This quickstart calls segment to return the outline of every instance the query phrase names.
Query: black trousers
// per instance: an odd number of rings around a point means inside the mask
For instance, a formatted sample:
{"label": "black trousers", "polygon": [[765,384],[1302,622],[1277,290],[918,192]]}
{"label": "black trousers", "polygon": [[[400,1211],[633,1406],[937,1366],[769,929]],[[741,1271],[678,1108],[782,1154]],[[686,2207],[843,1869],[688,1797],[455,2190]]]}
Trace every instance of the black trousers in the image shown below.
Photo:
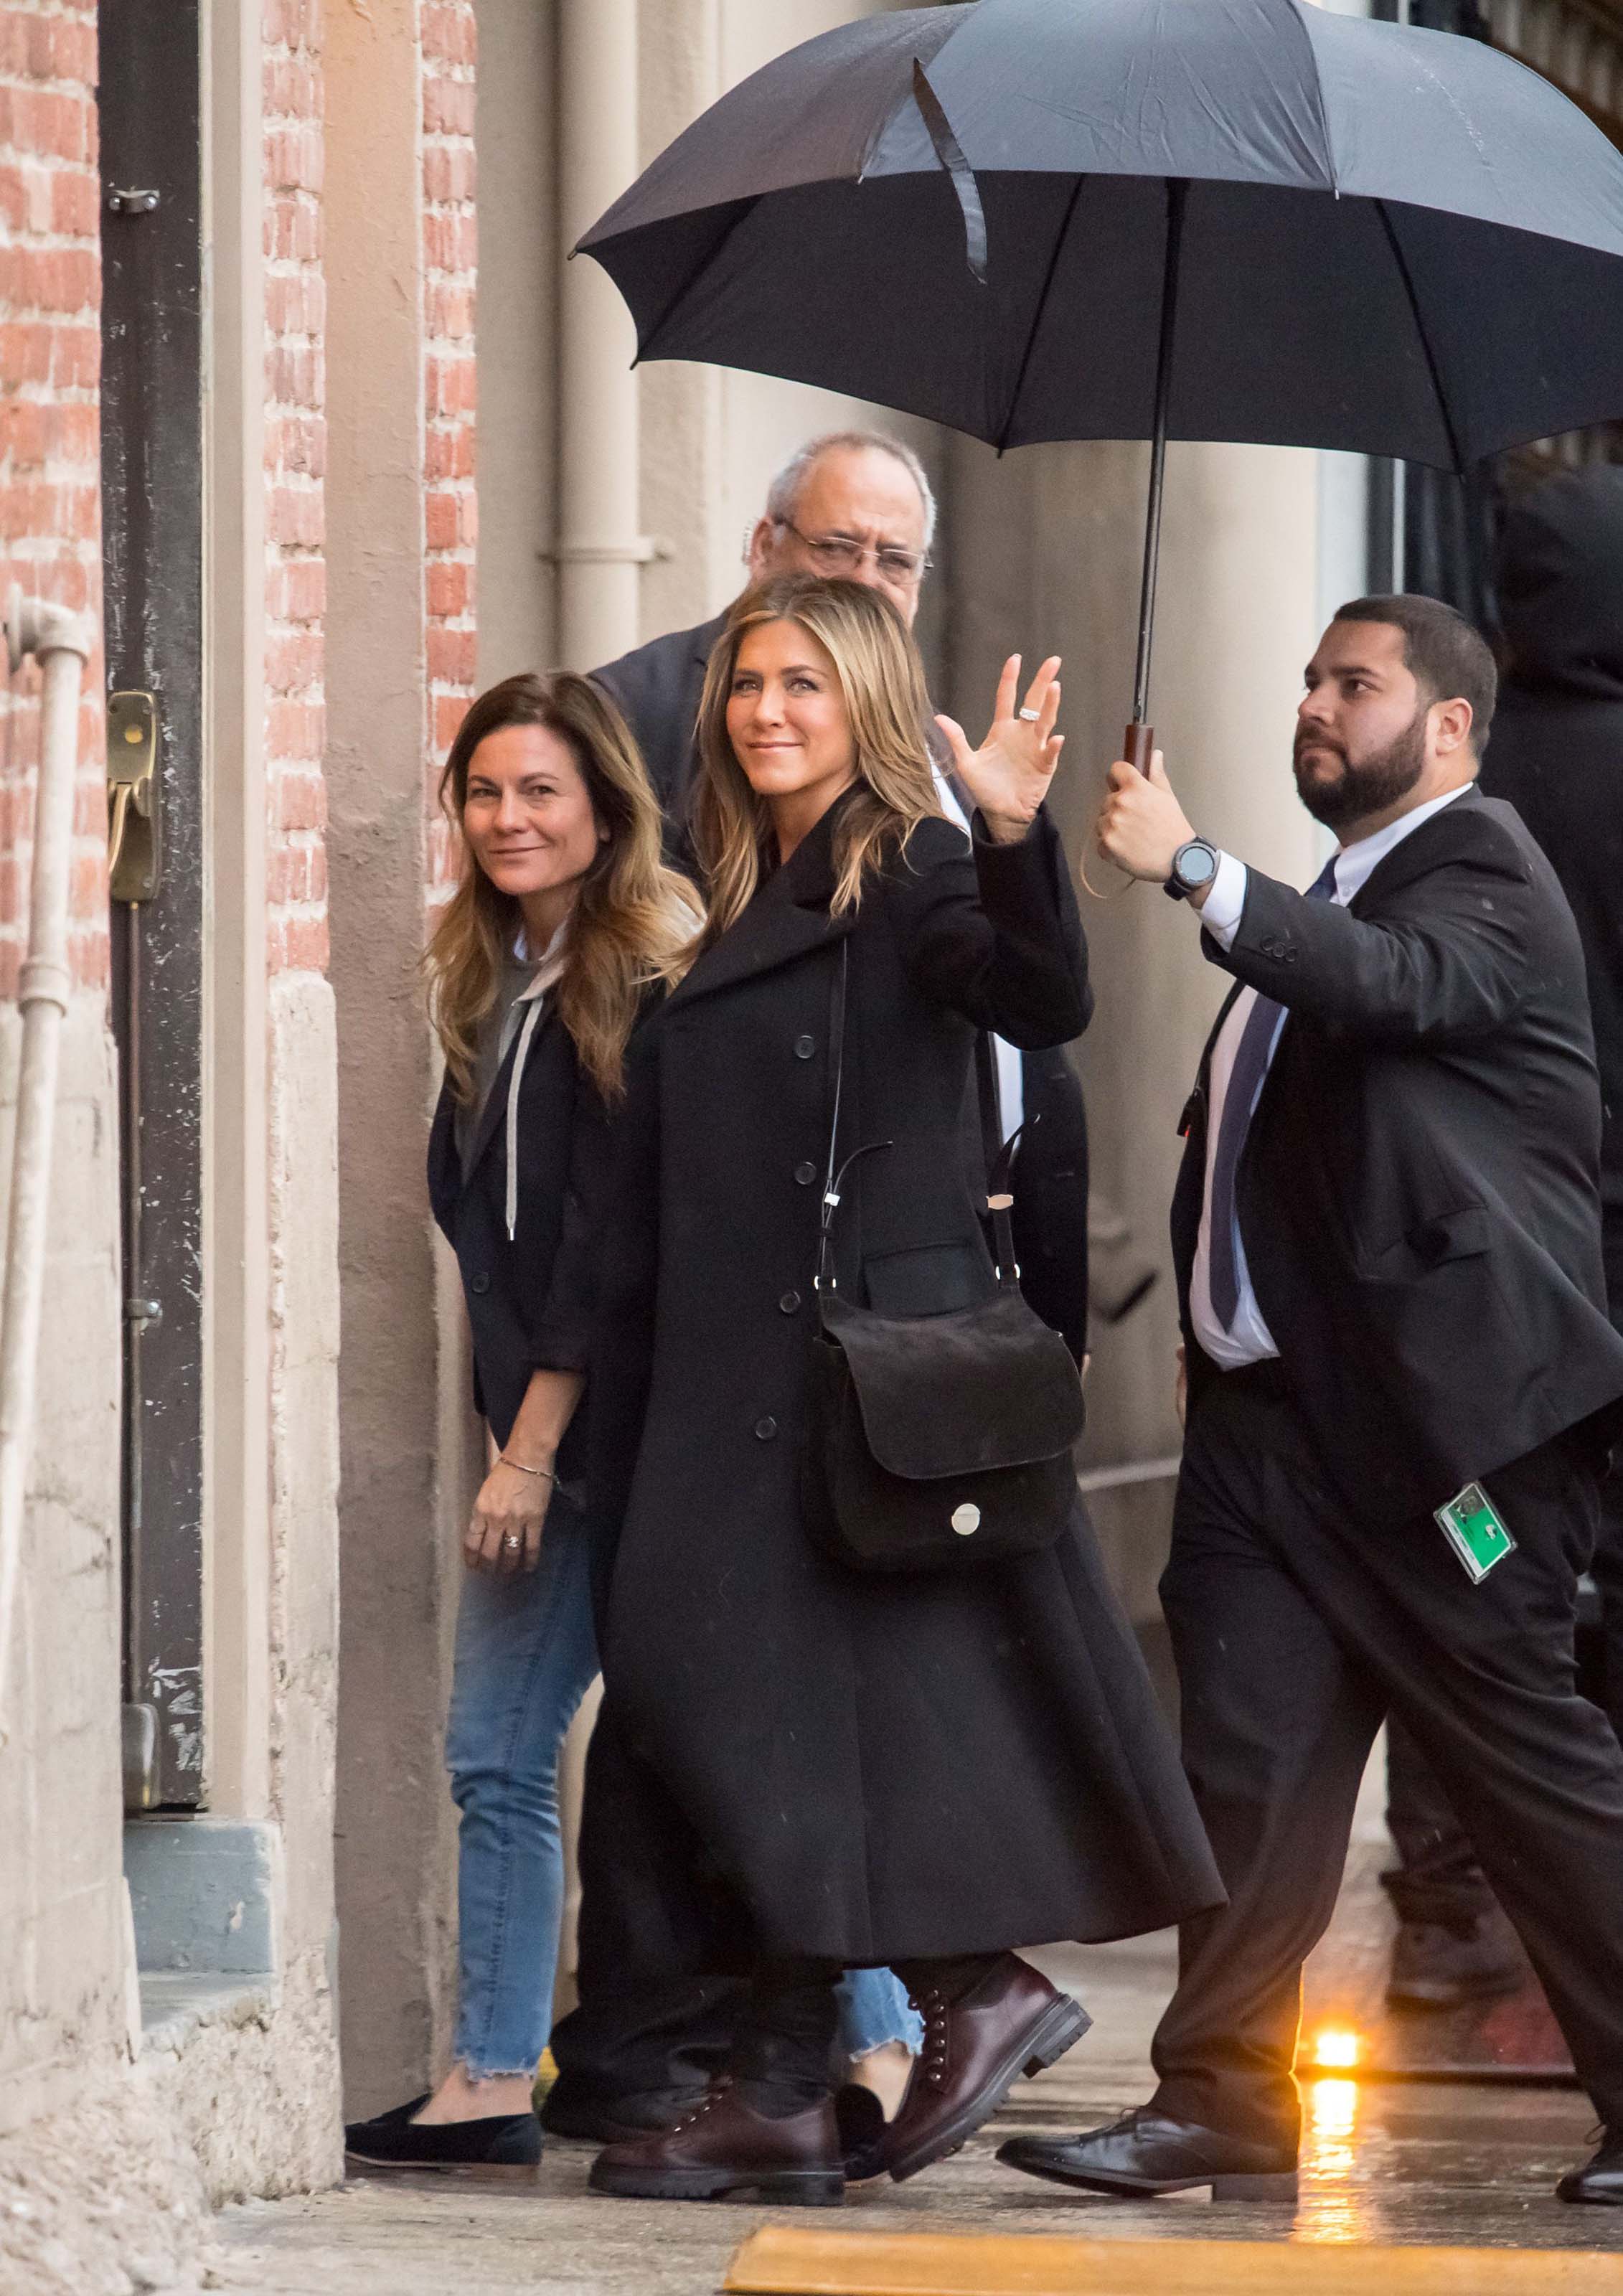
{"label": "black trousers", "polygon": [[628,2095],[700,2089],[727,2063],[749,1991],[753,1948],[733,1900],[674,1813],[660,1808],[658,1823],[670,1831],[650,1835],[651,1803],[638,1785],[635,1754],[622,1738],[612,1696],[606,1697],[588,1751],[579,1856],[582,1888],[578,1938],[579,2006],[555,2026],[550,2041],[561,2087],[579,2104],[606,2107]]}
{"label": "black trousers", "polygon": [[[1493,1897],[1474,1849],[1426,1754],[1411,1734],[1396,1722],[1389,1724],[1387,1819],[1398,1861],[1382,1878],[1400,1921],[1448,1923],[1472,1921],[1492,1906]],[[1623,1742],[1623,1453],[1615,1455],[1603,1491],[1600,1530],[1590,1570],[1599,1600],[1599,1620],[1580,1636],[1580,1679],[1586,1691],[1607,1713],[1615,1733]]]}
{"label": "black trousers", "polygon": [[1181,1683],[1184,1760],[1231,1902],[1181,1931],[1179,1985],[1156,2036],[1157,2106],[1178,2117],[1263,2143],[1292,2144],[1300,2117],[1292,2070],[1304,1960],[1328,1924],[1337,1898],[1359,1783],[1375,1733],[1389,1710],[1423,1741],[1450,1801],[1478,1847],[1489,1882],[1522,1937],[1599,2114],[1623,2127],[1623,1754],[1604,1716],[1577,1693],[1573,1643],[1576,1585],[1595,1540],[1600,1459],[1581,1432],[1562,1438],[1485,1480],[1519,1547],[1473,1587],[1434,1521],[1364,1515],[1329,1487],[1278,1366],[1272,1364],[1212,1381],[1192,1412],[1162,1595]]}

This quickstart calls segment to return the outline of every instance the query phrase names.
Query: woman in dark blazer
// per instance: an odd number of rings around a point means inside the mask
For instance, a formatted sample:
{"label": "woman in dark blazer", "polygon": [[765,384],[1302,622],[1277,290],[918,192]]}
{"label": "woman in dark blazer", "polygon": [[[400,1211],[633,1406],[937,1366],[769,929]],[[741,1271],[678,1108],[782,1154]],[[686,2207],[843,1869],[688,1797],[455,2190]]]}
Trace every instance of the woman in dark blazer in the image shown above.
{"label": "woman in dark blazer", "polygon": [[711,915],[700,956],[634,1046],[594,1378],[593,1500],[616,1539],[593,1790],[674,1899],[704,1893],[752,1959],[751,2002],[728,2081],[674,2132],[601,2154],[592,2183],[614,2194],[700,2198],[750,2187],[781,2201],[838,2199],[843,2153],[825,2076],[833,1977],[842,1964],[893,1964],[925,2008],[927,2046],[906,2103],[866,2163],[906,2177],[963,2142],[1018,2077],[1068,2048],[1087,2020],[1010,1948],[1147,1931],[1220,1902],[1222,1893],[1176,1756],[1079,1504],[1058,1545],[1028,1558],[949,1575],[865,1578],[821,1555],[809,1540],[799,1498],[820,1198],[830,1135],[832,998],[849,952],[841,1142],[890,1144],[857,1165],[833,1226],[840,1285],[881,1311],[922,1316],[984,1298],[996,1282],[959,1143],[977,1029],[1034,1049],[1078,1036],[1091,1013],[1085,945],[1062,849],[1042,802],[1059,753],[1053,661],[1015,710],[1017,660],[1005,668],[994,727],[979,752],[945,719],[959,775],[979,806],[971,840],[940,817],[922,738],[923,680],[902,621],[874,590],[792,576],[741,600],[713,659],[700,725],[704,770],[695,815]]}
{"label": "woman in dark blazer", "polygon": [[691,891],[660,863],[661,817],[631,738],[611,704],[584,677],[511,677],[473,702],[447,757],[440,798],[463,845],[462,882],[436,928],[426,961],[447,1070],[429,1145],[428,1178],[432,1213],[457,1255],[471,1332],[476,1404],[488,1424],[492,1456],[467,1528],[447,1755],[459,1811],[460,1997],[453,2068],[437,2091],[346,2131],[348,2157],[365,2166],[532,2175],[541,2152],[530,2092],[547,2035],[564,1881],[555,1789],[559,1745],[597,1669],[588,1535],[581,1510],[586,1427],[582,1402],[608,1138],[634,1023],[674,972],[700,922]]}

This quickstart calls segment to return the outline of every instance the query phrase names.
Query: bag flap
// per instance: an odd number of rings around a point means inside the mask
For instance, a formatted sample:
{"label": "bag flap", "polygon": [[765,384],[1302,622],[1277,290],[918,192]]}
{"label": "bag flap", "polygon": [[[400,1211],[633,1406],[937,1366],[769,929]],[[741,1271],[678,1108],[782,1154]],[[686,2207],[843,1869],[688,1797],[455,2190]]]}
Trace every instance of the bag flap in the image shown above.
{"label": "bag flap", "polygon": [[1001,1287],[992,1298],[962,1309],[924,1317],[885,1316],[824,1293],[821,1302],[823,1327],[844,1351],[869,1447],[881,1465],[895,1475],[924,1480],[1033,1464],[1066,1451],[1083,1431],[1085,1407],[1078,1372],[1062,1337],[1041,1322],[1013,1287]]}

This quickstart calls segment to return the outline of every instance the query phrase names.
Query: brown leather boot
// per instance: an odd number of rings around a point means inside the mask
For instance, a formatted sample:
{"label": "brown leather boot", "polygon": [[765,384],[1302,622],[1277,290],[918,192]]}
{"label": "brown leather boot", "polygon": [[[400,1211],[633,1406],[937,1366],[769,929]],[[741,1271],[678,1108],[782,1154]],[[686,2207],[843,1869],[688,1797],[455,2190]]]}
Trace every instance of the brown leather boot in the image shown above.
{"label": "brown leather boot", "polygon": [[909,1964],[898,1968],[925,2020],[925,2041],[903,2105],[860,2169],[865,2176],[886,2171],[899,2183],[957,2149],[994,2113],[1022,2072],[1032,2075],[1054,2062],[1086,2032],[1092,2021],[1082,2008],[1015,1954],[1006,1953],[975,1963]]}
{"label": "brown leather boot", "polygon": [[752,2191],[765,2202],[813,2206],[839,2204],[846,2186],[832,2098],[779,2119],[755,2110],[734,2082],[713,2085],[697,2108],[666,2132],[610,2146],[594,2162],[589,2180],[592,2190],[617,2196],[646,2199],[713,2200]]}

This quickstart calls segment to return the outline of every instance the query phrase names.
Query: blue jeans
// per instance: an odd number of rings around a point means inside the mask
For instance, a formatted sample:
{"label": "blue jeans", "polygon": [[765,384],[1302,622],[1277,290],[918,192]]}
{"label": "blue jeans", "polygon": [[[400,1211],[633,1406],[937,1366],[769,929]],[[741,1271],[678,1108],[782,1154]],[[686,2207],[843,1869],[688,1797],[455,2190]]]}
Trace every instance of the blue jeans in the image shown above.
{"label": "blue jeans", "polygon": [[590,1541],[577,1511],[559,1496],[549,1508],[537,1570],[508,1577],[468,1573],[460,1601],[447,1747],[453,1795],[460,1811],[458,1878],[461,1992],[454,2054],[472,2078],[534,2074],[548,2039],[564,1889],[557,1784],[559,1754],[566,1730],[598,1670],[588,1567]]}
{"label": "blue jeans", "polygon": [[848,1970],[838,1989],[838,2044],[848,2059],[857,2059],[898,2039],[916,2056],[922,2047],[923,2030],[922,2015],[911,2006],[905,1987],[888,1967]]}
{"label": "blue jeans", "polygon": [[[533,2074],[548,2041],[565,1879],[557,1797],[558,1760],[564,1733],[599,1669],[591,1601],[589,1539],[577,1511],[559,1496],[549,1508],[537,1572],[499,1578],[481,1572],[465,1576],[459,1610],[446,1757],[458,1809],[459,2005],[454,2054],[471,2078]],[[840,2045],[855,2058],[899,2038],[916,2054],[922,2042],[922,2022],[889,1969],[849,1971],[840,1987]]]}

